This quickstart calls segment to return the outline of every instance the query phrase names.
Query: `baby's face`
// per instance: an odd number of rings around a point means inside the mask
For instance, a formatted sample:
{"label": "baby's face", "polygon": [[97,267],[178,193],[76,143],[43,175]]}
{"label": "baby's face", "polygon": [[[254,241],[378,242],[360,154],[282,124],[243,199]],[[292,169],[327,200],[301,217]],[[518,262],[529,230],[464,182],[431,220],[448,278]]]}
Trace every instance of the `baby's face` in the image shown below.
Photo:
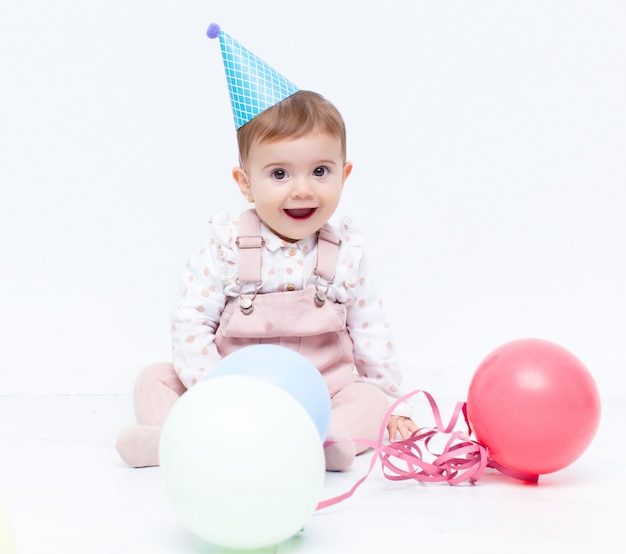
{"label": "baby's face", "polygon": [[352,170],[352,164],[344,161],[341,142],[339,138],[316,132],[299,138],[252,144],[245,164],[245,172],[236,167],[233,174],[244,196],[253,203],[260,218],[275,234],[288,241],[296,241],[315,233],[330,219],[338,205],[345,180]]}

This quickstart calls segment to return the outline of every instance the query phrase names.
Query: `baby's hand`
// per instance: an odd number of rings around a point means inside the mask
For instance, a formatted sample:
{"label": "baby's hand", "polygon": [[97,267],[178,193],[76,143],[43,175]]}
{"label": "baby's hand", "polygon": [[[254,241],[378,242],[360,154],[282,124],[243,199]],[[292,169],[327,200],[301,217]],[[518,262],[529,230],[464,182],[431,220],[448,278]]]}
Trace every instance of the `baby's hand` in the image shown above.
{"label": "baby's hand", "polygon": [[390,442],[394,442],[399,432],[402,438],[407,440],[414,431],[418,430],[417,426],[409,417],[392,415],[389,420],[387,427]]}

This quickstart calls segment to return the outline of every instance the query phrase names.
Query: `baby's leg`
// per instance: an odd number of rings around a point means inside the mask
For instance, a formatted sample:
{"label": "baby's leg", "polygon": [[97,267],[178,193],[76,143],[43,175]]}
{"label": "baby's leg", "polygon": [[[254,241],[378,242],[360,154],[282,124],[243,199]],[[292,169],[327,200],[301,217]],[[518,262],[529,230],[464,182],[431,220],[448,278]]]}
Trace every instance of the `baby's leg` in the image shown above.
{"label": "baby's leg", "polygon": [[159,466],[158,451],[161,429],[170,410],[179,397],[184,393],[186,389],[176,374],[172,365],[168,363],[157,363],[146,367],[138,376],[135,384],[134,397],[134,408],[138,424],[127,428],[120,433],[117,442],[117,449],[122,459],[133,467]]}
{"label": "baby's leg", "polygon": [[368,447],[359,443],[352,442],[353,439],[360,439],[377,440],[384,415],[389,406],[389,400],[382,390],[372,385],[360,381],[349,385],[334,395],[331,401],[331,418],[327,441],[336,443],[325,448],[326,464],[326,469],[332,471],[346,471],[353,462],[356,455],[368,449]]}

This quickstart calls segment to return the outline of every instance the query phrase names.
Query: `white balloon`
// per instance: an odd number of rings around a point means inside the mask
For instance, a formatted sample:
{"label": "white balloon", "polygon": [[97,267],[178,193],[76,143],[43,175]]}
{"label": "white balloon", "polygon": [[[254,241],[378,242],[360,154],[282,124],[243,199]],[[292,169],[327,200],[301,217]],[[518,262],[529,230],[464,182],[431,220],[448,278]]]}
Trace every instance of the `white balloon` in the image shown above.
{"label": "white balloon", "polygon": [[15,551],[15,546],[12,529],[8,517],[0,504],[0,554],[13,554]]}
{"label": "white balloon", "polygon": [[186,527],[199,537],[218,546],[243,549],[261,548],[282,542],[301,530],[317,506],[324,481],[325,465],[323,449],[315,423],[299,402],[291,395],[275,385],[247,376],[229,375],[203,381],[185,393],[174,406],[164,426],[160,441],[160,462],[169,498]]}

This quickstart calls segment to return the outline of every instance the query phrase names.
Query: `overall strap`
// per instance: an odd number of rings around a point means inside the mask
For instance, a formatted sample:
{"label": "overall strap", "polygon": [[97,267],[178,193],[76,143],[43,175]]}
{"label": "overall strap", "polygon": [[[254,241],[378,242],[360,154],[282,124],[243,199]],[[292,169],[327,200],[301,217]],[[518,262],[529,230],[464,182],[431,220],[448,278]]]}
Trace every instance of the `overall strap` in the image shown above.
{"label": "overall strap", "polygon": [[239,235],[235,241],[239,251],[239,257],[238,280],[240,284],[248,283],[261,284],[261,248],[264,246],[265,242],[261,235],[260,221],[254,209],[250,209],[241,214],[239,220]]}
{"label": "overall strap", "polygon": [[317,264],[314,273],[323,279],[330,285],[334,280],[336,270],[339,247],[341,243],[340,238],[335,235],[330,225],[326,224],[320,230],[318,234],[318,243]]}

